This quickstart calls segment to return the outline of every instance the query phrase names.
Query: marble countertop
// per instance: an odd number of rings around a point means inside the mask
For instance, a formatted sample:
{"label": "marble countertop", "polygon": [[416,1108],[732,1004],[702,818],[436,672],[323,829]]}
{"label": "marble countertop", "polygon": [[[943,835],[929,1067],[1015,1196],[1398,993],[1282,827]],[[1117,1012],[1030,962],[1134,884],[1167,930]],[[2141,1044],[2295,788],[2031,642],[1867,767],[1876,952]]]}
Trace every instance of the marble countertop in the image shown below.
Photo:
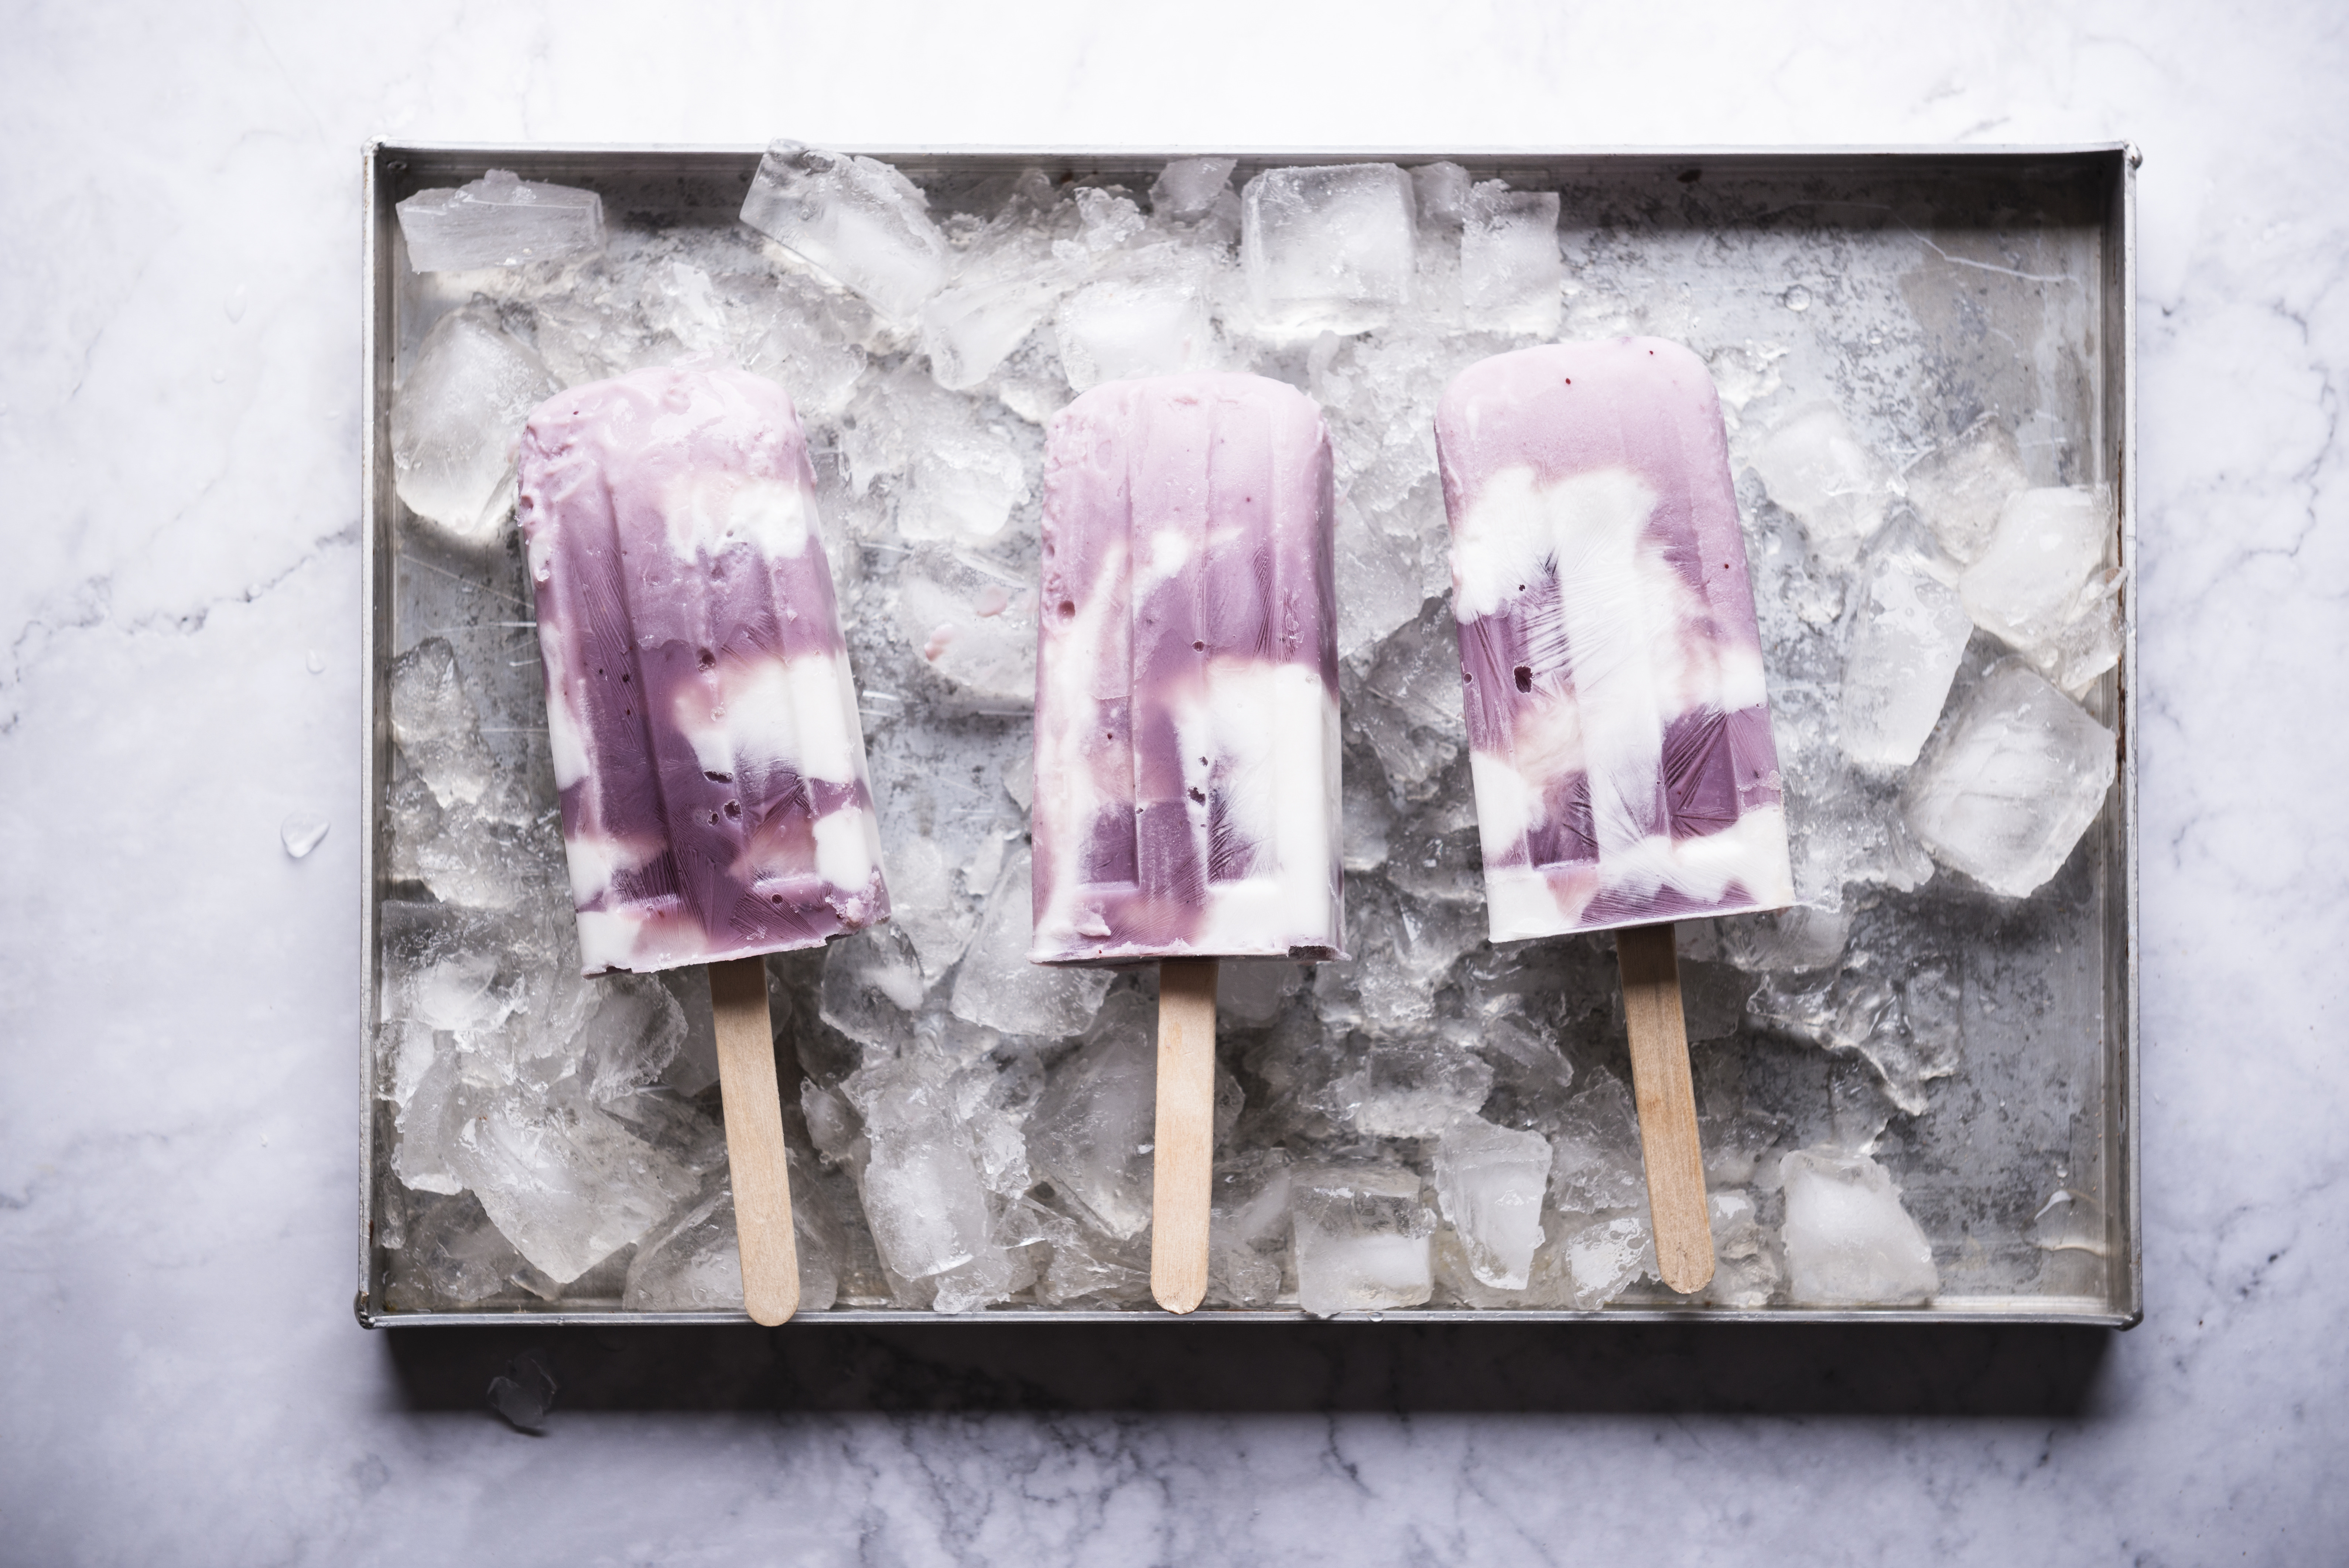
{"label": "marble countertop", "polygon": [[[2349,1530],[2344,1253],[2343,792],[2349,686],[2349,451],[2338,431],[2349,358],[2349,29],[2333,5],[2098,1],[1938,7],[1708,0],[1683,8],[1194,4],[1179,23],[1115,5],[943,6],[412,5],[366,26],[336,7],[192,2],[14,9],[0,68],[1,216],[0,496],[0,1562],[34,1563],[2303,1563],[2337,1560]],[[2136,141],[2141,148],[2140,345],[2145,1323],[2137,1330],[1269,1327],[367,1334],[351,1319],[357,775],[358,152],[366,139],[755,143],[783,130],[816,142],[1348,145]],[[546,1346],[566,1389],[544,1437],[517,1434],[481,1407],[487,1379],[525,1344]],[[289,859],[277,825],[296,808],[333,820],[316,853]]]}

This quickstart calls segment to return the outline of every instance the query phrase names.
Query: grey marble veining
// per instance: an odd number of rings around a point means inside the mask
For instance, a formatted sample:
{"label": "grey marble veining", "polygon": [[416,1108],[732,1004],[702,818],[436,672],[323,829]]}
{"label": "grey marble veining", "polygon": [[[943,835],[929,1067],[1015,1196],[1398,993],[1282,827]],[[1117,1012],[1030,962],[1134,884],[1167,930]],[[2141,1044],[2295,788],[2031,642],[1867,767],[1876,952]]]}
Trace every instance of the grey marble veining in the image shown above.
{"label": "grey marble veining", "polygon": [[[2,53],[0,530],[0,1561],[28,1563],[2327,1563],[2348,1531],[2342,1291],[2344,918],[2349,549],[2340,380],[2349,363],[2344,26],[2324,4],[1878,7],[1840,3],[1566,10],[1508,0],[1456,9],[1198,5],[1181,26],[1121,7],[766,6],[415,6],[372,20],[275,1],[12,9]],[[2052,141],[2126,137],[2142,145],[2140,293],[2146,1324],[2136,1331],[1284,1328],[386,1335],[351,1322],[357,894],[358,149],[365,138],[755,142],[782,129],[820,142],[1338,144]],[[522,1437],[481,1408],[487,1380],[526,1344],[544,1345],[566,1389],[543,1438]],[[308,859],[288,859],[276,828],[296,808],[335,824]]]}

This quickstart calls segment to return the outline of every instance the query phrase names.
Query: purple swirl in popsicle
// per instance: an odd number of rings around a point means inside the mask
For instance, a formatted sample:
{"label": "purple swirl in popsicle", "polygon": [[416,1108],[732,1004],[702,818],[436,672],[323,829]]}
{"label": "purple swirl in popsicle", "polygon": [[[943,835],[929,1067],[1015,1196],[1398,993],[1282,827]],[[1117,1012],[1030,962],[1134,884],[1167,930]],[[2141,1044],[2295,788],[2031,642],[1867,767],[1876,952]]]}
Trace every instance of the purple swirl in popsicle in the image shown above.
{"label": "purple swirl in popsicle", "polygon": [[651,369],[562,391],[533,412],[520,444],[520,520],[528,546],[548,691],[548,725],[585,972],[657,970],[812,946],[886,918],[888,906],[853,682],[817,522],[806,442],[788,397],[771,380],[730,369]]}
{"label": "purple swirl in popsicle", "polygon": [[1441,472],[1454,541],[1454,604],[1493,940],[1505,940],[1784,907],[1793,899],[1786,829],[1756,621],[1717,395],[1705,364],[1687,348],[1653,337],[1536,347],[1484,360],[1454,379],[1440,403],[1436,424]]}
{"label": "purple swirl in popsicle", "polygon": [[1205,373],[1105,383],[1077,399],[1051,425],[1046,460],[1034,807],[1034,961],[1071,964],[1239,956],[1339,957],[1342,949],[1339,821],[1340,773],[1331,455],[1319,409],[1295,389],[1251,375]]}

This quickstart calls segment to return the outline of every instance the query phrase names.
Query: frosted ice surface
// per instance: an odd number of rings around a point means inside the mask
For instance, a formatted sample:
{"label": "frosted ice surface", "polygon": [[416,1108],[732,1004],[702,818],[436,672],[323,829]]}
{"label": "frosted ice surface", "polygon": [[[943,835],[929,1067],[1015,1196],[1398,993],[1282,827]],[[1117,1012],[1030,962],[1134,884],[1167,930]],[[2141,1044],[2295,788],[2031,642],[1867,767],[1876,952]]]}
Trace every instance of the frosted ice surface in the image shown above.
{"label": "frosted ice surface", "polygon": [[1242,258],[1258,329],[1274,337],[1309,337],[1322,331],[1360,332],[1383,324],[1410,299],[1416,258],[1415,199],[1410,176],[1391,163],[1271,170],[1250,180],[1242,193]]}
{"label": "frosted ice surface", "polygon": [[1469,213],[1473,181],[1466,170],[1455,162],[1441,161],[1413,167],[1410,171],[1414,190],[1420,223],[1433,227],[1459,229]]}
{"label": "frosted ice surface", "polygon": [[1100,1011],[1112,978],[1103,970],[1031,964],[1027,958],[1033,933],[1031,899],[1032,856],[1025,846],[1009,857],[988,899],[986,913],[957,972],[950,1006],[955,1016],[1008,1033],[1067,1037],[1083,1031]]}
{"label": "frosted ice surface", "polygon": [[1476,1280],[1500,1289],[1522,1289],[1526,1285],[1534,1254],[1544,1237],[1539,1220],[1553,1153],[1547,1140],[1537,1132],[1510,1130],[1470,1116],[1444,1130],[1433,1157],[1433,1176],[1442,1213],[1458,1236]]}
{"label": "frosted ice surface", "polygon": [[1554,1158],[1549,1179],[1550,1200],[1557,1209],[1569,1214],[1586,1214],[1645,1206],[1645,1179],[1634,1103],[1630,1091],[1612,1074],[1594,1071],[1587,1086],[1568,1103],[1551,1133]]}
{"label": "frosted ice surface", "polygon": [[398,203],[395,210],[407,244],[410,265],[419,272],[515,266],[587,254],[604,248],[605,237],[601,199],[595,192],[522,180],[509,171],[493,171],[461,187],[422,190]]}
{"label": "frosted ice surface", "polygon": [[502,330],[489,311],[469,306],[444,315],[428,333],[395,396],[389,425],[395,492],[409,509],[459,544],[479,547],[495,543],[503,533],[512,500],[508,487],[515,444],[531,410],[558,388],[537,352]]}
{"label": "frosted ice surface", "polygon": [[1028,1157],[1036,1172],[1073,1200],[1110,1236],[1122,1240],[1137,1236],[1150,1224],[1155,1096],[1155,1007],[1139,992],[1123,992],[1105,1007],[1083,1047],[1055,1067],[1028,1121]]}
{"label": "frosted ice surface", "polygon": [[1423,602],[1416,557],[1385,531],[1371,524],[1349,499],[1338,503],[1334,557],[1338,603],[1339,655],[1343,659],[1376,644],[1418,617]]}
{"label": "frosted ice surface", "polygon": [[978,710],[1012,713],[1027,711],[1035,698],[1038,588],[1027,576],[942,550],[925,550],[899,568],[896,578],[898,626],[915,652]]}
{"label": "frosted ice surface", "polygon": [[1196,218],[1209,212],[1226,189],[1237,160],[1226,157],[1196,157],[1170,161],[1154,182],[1148,193],[1154,215],[1179,220]]}
{"label": "frosted ice surface", "polygon": [[1332,1115],[1364,1135],[1381,1137],[1424,1137],[1443,1133],[1464,1116],[1473,1116],[1489,1096],[1494,1081],[1493,1068],[1475,1054],[1445,1040],[1404,1039],[1369,1043],[1357,1066],[1331,1081],[1324,1097]]}
{"label": "frosted ice surface", "polygon": [[780,140],[767,149],[740,212],[741,221],[786,247],[889,317],[909,317],[946,283],[950,261],[947,242],[927,214],[924,193],[893,166],[874,160],[826,151]]}
{"label": "frosted ice surface", "polygon": [[1217,1018],[1244,1027],[1268,1024],[1277,1017],[1288,996],[1294,993],[1306,977],[1306,966],[1282,960],[1226,959],[1218,963],[1216,1000]]}
{"label": "frosted ice surface", "polygon": [[1054,255],[1043,229],[1015,230],[968,258],[952,284],[930,298],[920,311],[920,341],[938,386],[957,391],[975,387],[994,372],[1048,314],[1081,273],[1071,261]]}
{"label": "frosted ice surface", "polygon": [[1201,260],[1175,254],[1170,246],[1137,254],[1131,265],[1074,291],[1060,303],[1053,328],[1069,386],[1079,392],[1108,380],[1171,374],[1214,368],[1218,357],[1209,296],[1210,275]]}
{"label": "frosted ice surface", "polygon": [[1466,212],[1461,242],[1461,280],[1464,304],[1472,325],[1515,334],[1555,335],[1562,320],[1564,267],[1557,236],[1560,200],[1556,192],[1511,192],[1498,181],[1476,184]]}
{"label": "frosted ice surface", "polygon": [[1972,690],[1910,774],[1901,799],[1907,824],[1935,859],[2009,897],[2026,897],[2056,873],[2099,811],[2116,774],[2114,735],[2020,660],[2002,660]]}
{"label": "frosted ice surface", "polygon": [[1252,1150],[1217,1164],[1211,1192],[1209,1299],[1219,1304],[1262,1306],[1273,1305],[1284,1287],[1284,1262],[1292,1236],[1290,1158],[1284,1148]]}
{"label": "frosted ice surface", "polygon": [[1972,623],[1954,589],[1919,554],[1893,549],[1878,559],[1859,585],[1856,620],[1845,657],[1840,734],[1844,753],[1860,765],[1879,769],[1903,769],[1914,762],[1940,716],[1972,630]]}
{"label": "frosted ice surface", "polygon": [[1750,1309],[1766,1305],[1783,1281],[1783,1271],[1759,1220],[1755,1202],[1750,1191],[1713,1189],[1707,1194],[1708,1211],[1715,1257],[1715,1273],[1700,1299],[1727,1306]]}
{"label": "frosted ice surface", "polygon": [[496,764],[481,737],[479,714],[472,697],[460,679],[454,649],[444,637],[428,637],[393,660],[390,677],[390,701],[393,736],[408,763],[424,782],[440,806],[478,805],[492,789],[496,774]]}
{"label": "frosted ice surface", "polygon": [[1961,564],[1974,561],[1988,545],[2007,500],[2029,486],[2018,443],[2009,428],[1986,416],[1955,440],[1928,456],[1906,474],[1907,495],[1944,549]]}
{"label": "frosted ice surface", "polygon": [[1751,458],[1773,501],[1797,518],[1819,559],[1833,566],[1847,566],[1883,523],[1889,493],[1883,463],[1859,440],[1839,410],[1822,402],[1798,409],[1775,425]]}
{"label": "frosted ice surface", "polygon": [[1787,1155],[1782,1162],[1785,1212],[1781,1233],[1792,1300],[1813,1305],[1898,1305],[1924,1302],[1940,1291],[1940,1279],[1930,1246],[1921,1230],[1902,1206],[1899,1189],[1881,1166],[1865,1155],[1816,1147]]}
{"label": "frosted ice surface", "polygon": [[1344,1312],[1381,1311],[1424,1303],[1433,1293],[1429,1240],[1435,1229],[1434,1215],[1421,1203],[1421,1178],[1402,1168],[1309,1166],[1298,1168],[1290,1176],[1299,1304],[1309,1314],[1325,1317]]}
{"label": "frosted ice surface", "polygon": [[1595,1216],[1578,1225],[1569,1225],[1558,1239],[1557,1249],[1572,1305],[1582,1310],[1595,1310],[1618,1296],[1643,1273],[1653,1273],[1656,1269],[1652,1232],[1643,1208],[1640,1212]]}
{"label": "frosted ice surface", "polygon": [[1987,545],[1959,581],[1959,592],[1973,620],[2067,687],[2075,689],[2110,667],[2119,652],[2111,580],[2100,573],[2113,532],[2107,492],[2075,487],[2025,490],[2008,500]]}

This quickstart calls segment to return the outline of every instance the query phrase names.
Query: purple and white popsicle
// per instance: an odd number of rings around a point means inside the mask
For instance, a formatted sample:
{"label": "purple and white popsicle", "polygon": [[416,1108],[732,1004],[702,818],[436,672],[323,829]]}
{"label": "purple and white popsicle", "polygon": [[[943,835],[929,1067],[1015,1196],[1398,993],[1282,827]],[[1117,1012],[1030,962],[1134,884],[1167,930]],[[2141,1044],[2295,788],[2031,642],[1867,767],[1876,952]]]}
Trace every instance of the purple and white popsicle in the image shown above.
{"label": "purple and white popsicle", "polygon": [[1252,956],[1327,959],[1341,956],[1339,695],[1332,553],[1334,517],[1330,446],[1318,406],[1292,388],[1248,374],[1203,373],[1106,383],[1081,396],[1054,420],[1047,448],[1035,756],[1033,961],[1076,964]]}
{"label": "purple and white popsicle", "polygon": [[815,514],[814,483],[802,432],[788,397],[771,380],[729,369],[650,369],[560,392],[533,413],[520,444],[520,520],[528,545],[548,691],[548,725],[585,972],[659,970],[814,946],[886,918],[889,908],[852,678]]}
{"label": "purple and white popsicle", "polygon": [[1788,846],[1756,620],[1718,399],[1706,365],[1686,348],[1650,337],[1534,348],[1485,359],[1448,386],[1435,420],[1441,472],[1454,541],[1454,598],[1492,939],[1499,941],[1774,909],[1793,901]]}

